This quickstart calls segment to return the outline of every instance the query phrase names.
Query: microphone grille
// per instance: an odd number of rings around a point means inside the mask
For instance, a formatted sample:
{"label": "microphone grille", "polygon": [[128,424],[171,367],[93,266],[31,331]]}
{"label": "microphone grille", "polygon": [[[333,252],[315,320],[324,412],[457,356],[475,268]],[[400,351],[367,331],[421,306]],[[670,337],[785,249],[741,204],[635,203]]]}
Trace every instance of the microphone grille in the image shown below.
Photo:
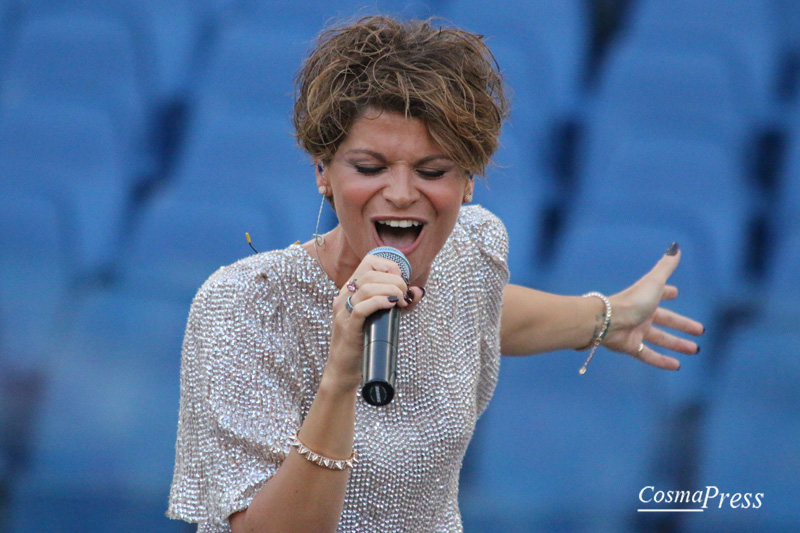
{"label": "microphone grille", "polygon": [[387,246],[383,246],[374,249],[369,252],[369,255],[374,255],[394,261],[399,266],[402,276],[407,283],[409,282],[411,275],[411,266],[404,254],[395,248]]}

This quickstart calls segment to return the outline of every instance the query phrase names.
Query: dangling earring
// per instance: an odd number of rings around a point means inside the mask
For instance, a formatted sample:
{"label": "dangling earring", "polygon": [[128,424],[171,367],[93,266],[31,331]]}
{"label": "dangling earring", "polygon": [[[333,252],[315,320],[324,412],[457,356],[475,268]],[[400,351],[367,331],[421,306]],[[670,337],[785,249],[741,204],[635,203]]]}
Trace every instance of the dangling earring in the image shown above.
{"label": "dangling earring", "polygon": [[315,247],[319,246],[323,246],[325,241],[323,235],[319,234],[319,225],[320,223],[322,210],[328,194],[328,190],[327,186],[320,186],[318,189],[321,196],[322,197],[317,220],[316,224],[315,233],[313,234]]}

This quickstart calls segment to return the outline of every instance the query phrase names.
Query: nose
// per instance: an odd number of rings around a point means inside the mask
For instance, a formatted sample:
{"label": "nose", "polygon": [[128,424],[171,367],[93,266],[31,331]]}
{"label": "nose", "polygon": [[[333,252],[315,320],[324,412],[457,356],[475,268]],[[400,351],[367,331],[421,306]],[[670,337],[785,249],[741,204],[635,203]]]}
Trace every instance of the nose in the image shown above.
{"label": "nose", "polygon": [[383,190],[384,197],[391,203],[400,208],[407,207],[414,203],[418,198],[420,193],[415,184],[415,177],[412,169],[402,167],[393,169],[389,176],[389,180]]}

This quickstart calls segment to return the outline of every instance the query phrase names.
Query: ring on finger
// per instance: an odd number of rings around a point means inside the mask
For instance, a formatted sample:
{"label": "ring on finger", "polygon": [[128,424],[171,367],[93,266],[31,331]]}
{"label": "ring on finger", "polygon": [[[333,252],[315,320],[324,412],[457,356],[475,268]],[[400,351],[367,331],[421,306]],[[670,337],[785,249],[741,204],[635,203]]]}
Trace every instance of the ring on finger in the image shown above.
{"label": "ring on finger", "polygon": [[351,293],[355,293],[358,289],[357,285],[356,284],[356,279],[354,278],[349,281],[346,285],[347,290]]}
{"label": "ring on finger", "polygon": [[637,359],[641,359],[642,352],[644,351],[645,347],[644,343],[642,341],[639,346],[637,350],[633,355],[633,357]]}
{"label": "ring on finger", "polygon": [[351,302],[351,296],[353,295],[349,295],[345,303],[345,307],[348,312],[351,313],[353,312],[353,306]]}

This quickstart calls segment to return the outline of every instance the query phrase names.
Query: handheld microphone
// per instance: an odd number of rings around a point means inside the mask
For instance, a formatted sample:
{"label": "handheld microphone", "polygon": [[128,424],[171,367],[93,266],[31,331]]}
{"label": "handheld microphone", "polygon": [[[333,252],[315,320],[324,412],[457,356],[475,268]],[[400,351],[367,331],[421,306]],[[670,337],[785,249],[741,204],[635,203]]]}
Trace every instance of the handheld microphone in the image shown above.
{"label": "handheld microphone", "polygon": [[[382,406],[391,402],[394,396],[394,390],[399,331],[400,310],[397,306],[392,308],[377,311],[366,318],[364,328],[363,380],[361,393],[364,400],[371,405]],[[371,250],[369,254],[389,259],[397,263],[406,282],[410,281],[411,267],[406,257],[397,249],[385,246]]]}

